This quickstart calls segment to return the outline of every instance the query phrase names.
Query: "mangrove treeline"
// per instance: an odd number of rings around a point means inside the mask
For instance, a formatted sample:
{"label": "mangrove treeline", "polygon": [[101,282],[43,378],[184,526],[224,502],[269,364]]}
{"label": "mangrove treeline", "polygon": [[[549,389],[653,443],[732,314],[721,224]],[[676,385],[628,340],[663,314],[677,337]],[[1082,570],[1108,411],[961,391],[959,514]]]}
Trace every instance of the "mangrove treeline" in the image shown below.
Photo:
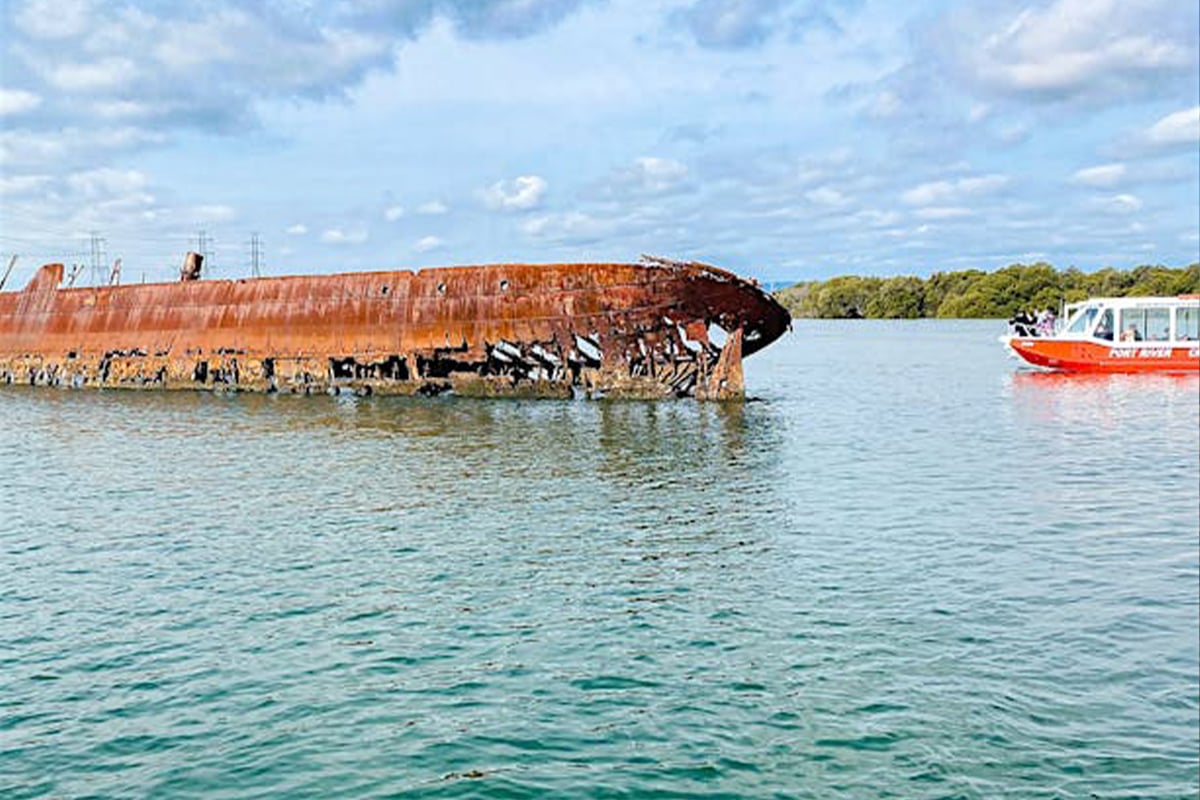
{"label": "mangrove treeline", "polygon": [[993,272],[974,270],[935,273],[926,279],[908,276],[886,278],[843,276],[823,281],[803,282],[777,292],[776,296],[795,317],[814,318],[1009,318],[1021,309],[1059,309],[1062,302],[1073,302],[1096,296],[1139,296],[1172,295],[1200,292],[1200,263],[1181,268],[1146,265],[1127,270],[1106,268],[1089,274],[1074,268],[1058,270],[1046,263],[1015,264]]}

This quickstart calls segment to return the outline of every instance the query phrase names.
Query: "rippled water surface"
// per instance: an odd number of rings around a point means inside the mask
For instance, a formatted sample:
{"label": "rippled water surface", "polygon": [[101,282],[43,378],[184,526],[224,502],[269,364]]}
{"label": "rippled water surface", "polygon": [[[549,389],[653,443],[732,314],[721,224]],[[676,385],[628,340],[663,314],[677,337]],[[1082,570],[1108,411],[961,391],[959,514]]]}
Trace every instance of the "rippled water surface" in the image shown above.
{"label": "rippled water surface", "polygon": [[1065,377],[1018,372],[995,341],[996,323],[808,323],[746,365],[755,402],[736,405],[261,397],[10,389],[0,391],[0,797],[684,797],[1196,797],[1199,783],[1200,381],[1193,377]]}

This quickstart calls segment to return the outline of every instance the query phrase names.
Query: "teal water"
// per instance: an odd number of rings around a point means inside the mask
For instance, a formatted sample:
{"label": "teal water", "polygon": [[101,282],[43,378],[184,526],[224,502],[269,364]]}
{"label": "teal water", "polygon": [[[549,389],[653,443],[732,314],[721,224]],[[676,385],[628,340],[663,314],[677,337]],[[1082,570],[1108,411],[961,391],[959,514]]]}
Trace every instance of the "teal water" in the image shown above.
{"label": "teal water", "polygon": [[1200,785],[1200,380],[1193,377],[1059,377],[1018,372],[996,343],[997,323],[924,321],[903,323],[797,323],[795,333],[746,363],[754,402],[738,405],[263,397],[9,389],[0,391],[0,796],[7,798],[122,797],[463,797],[1194,798]]}

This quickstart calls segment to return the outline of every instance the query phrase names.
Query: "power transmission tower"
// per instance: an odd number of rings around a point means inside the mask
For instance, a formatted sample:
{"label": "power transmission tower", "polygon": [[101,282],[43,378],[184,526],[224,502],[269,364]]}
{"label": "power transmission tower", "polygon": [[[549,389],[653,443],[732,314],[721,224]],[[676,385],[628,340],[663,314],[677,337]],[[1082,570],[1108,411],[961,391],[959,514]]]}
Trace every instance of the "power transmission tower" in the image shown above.
{"label": "power transmission tower", "polygon": [[256,278],[261,277],[262,245],[259,235],[256,231],[251,237],[250,244],[251,272],[252,276]]}
{"label": "power transmission tower", "polygon": [[107,270],[105,266],[106,257],[104,251],[105,239],[101,237],[97,231],[90,231],[90,261],[92,286],[101,286],[107,276]]}
{"label": "power transmission tower", "polygon": [[198,230],[195,242],[195,251],[202,256],[205,271],[212,274],[214,266],[209,250],[212,243],[205,230]]}

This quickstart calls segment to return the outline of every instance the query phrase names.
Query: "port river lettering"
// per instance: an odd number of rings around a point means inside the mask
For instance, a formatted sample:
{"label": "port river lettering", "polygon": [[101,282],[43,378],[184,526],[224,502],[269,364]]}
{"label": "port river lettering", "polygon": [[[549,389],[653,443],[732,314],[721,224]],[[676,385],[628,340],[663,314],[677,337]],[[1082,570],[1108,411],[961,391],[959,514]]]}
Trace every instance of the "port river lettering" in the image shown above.
{"label": "port river lettering", "polygon": [[[1109,355],[1113,358],[1170,358],[1172,349],[1169,347],[1117,347],[1110,349]],[[1192,358],[1200,357],[1200,347],[1191,347],[1188,352],[1188,356]]]}

